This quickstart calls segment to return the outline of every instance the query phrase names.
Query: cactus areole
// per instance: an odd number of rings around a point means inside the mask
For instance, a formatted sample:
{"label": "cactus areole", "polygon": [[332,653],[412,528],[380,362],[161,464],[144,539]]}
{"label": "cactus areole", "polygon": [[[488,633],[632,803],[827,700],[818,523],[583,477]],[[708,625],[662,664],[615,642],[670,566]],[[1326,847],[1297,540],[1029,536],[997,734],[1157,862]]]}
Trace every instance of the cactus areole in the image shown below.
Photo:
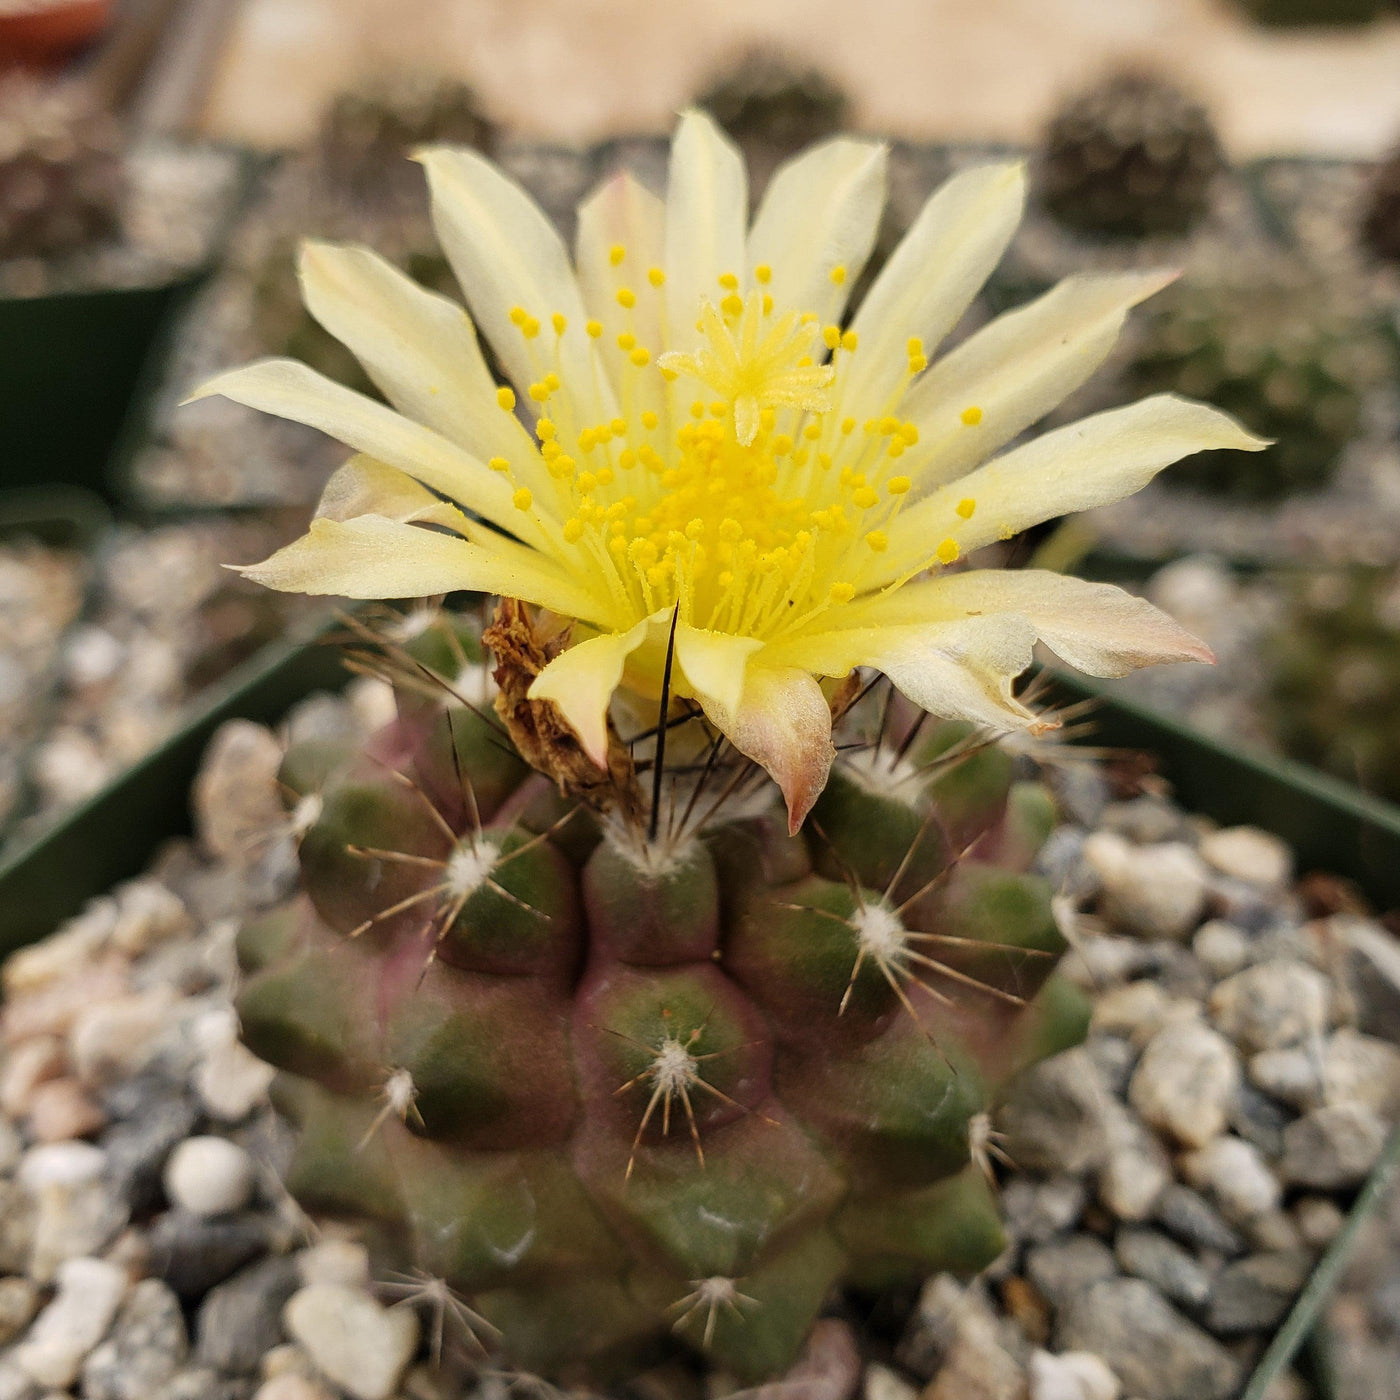
{"label": "cactus areole", "polygon": [[[1013,232],[1024,197],[1020,167],[968,170],[936,192],[853,316],[845,301],[873,242],[883,200],[884,148],[845,138],[818,145],[778,170],[749,230],[743,162],[709,118],[681,118],[665,200],[620,174],[581,206],[577,267],[526,194],[472,152],[425,151],[438,230],[471,309],[423,291],[364,249],[308,246],[300,270],[309,308],[359,359],[388,406],[280,360],[228,372],[205,389],[333,432],[357,453],[331,480],[308,534],[249,572],[275,588],[390,600],[465,591],[497,596],[476,622],[438,610],[364,623],[367,663],[396,682],[399,717],[360,752],[313,744],[291,749],[282,772],[303,871],[298,899],[241,934],[243,1036],[279,1071],[279,1100],[300,1131],[287,1185],[309,1209],[354,1217],[409,1295],[437,1299],[470,1341],[544,1374],[617,1367],[674,1332],[747,1379],[781,1372],[833,1290],[981,1269],[1002,1245],[987,1161],[989,1107],[1016,1069],[1079,1038],[1084,1008],[1053,972],[1062,944],[1032,860],[1054,817],[1048,797],[993,739],[1054,724],[1012,689],[1037,640],[1095,675],[1210,654],[1167,618],[1115,589],[1045,573],[969,568],[968,554],[1033,522],[1124,496],[1184,454],[1260,444],[1220,411],[1165,395],[1009,446],[1103,361],[1130,307],[1168,280],[1158,274],[1076,279],[984,328],[931,366],[927,354],[961,319]],[[479,328],[514,385],[496,383],[475,338]]]}

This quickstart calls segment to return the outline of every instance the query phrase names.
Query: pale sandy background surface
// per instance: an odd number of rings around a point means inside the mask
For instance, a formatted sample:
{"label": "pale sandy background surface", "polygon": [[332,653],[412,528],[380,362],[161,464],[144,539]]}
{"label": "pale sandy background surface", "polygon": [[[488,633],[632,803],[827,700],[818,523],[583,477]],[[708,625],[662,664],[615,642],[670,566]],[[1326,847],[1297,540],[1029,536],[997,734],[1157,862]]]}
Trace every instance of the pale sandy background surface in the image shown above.
{"label": "pale sandy background surface", "polygon": [[1196,86],[1209,101],[1231,150],[1239,157],[1295,150],[1373,156],[1400,135],[1400,17],[1355,30],[1280,32],[1254,27],[1221,0],[241,0],[201,118],[207,131],[264,146],[304,139],[330,93],[365,70],[389,65],[426,66],[468,77],[495,111],[523,133],[581,143],[619,131],[665,130],[672,114],[724,58],[756,40],[770,39],[821,64],[853,92],[864,127],[899,136],[1020,140],[1031,139],[1057,95],[1117,59],[1150,56]]}

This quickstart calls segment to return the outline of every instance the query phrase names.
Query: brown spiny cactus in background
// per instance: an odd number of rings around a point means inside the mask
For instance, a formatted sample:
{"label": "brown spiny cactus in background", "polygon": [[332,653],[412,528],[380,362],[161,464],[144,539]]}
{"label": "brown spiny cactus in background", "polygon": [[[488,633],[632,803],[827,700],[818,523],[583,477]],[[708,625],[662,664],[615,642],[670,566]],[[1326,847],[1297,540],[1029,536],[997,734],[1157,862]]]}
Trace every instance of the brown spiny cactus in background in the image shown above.
{"label": "brown spiny cactus in background", "polygon": [[1226,162],[1207,109],[1167,81],[1146,72],[1128,71],[1113,76],[1072,98],[1050,119],[1037,162],[1037,181],[1042,202],[1061,223],[1084,232],[1126,237],[1184,233],[1207,211],[1213,182]]}

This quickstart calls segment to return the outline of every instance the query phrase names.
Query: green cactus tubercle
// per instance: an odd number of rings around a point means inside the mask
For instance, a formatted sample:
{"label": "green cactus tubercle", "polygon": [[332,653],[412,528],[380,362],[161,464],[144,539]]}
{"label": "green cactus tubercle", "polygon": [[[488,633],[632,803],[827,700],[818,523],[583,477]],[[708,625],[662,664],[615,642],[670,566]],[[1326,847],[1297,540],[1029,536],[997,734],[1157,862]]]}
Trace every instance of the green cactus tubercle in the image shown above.
{"label": "green cactus tubercle", "polygon": [[[1004,1245],[992,1184],[974,1159],[976,1127],[1017,1069],[1082,1037],[1086,1009],[1053,969],[1062,948],[1045,882],[1027,870],[1054,817],[1044,789],[1020,779],[1014,759],[963,727],[930,722],[911,732],[903,755],[877,742],[845,751],[805,830],[794,837],[758,771],[686,746],[687,725],[675,726],[667,764],[677,785],[657,828],[575,804],[520,759],[489,709],[430,700],[423,686],[400,694],[399,718],[359,752],[318,743],[289,750],[281,778],[302,821],[302,890],[290,904],[242,930],[239,1010],[246,1044],[280,1070],[274,1095],[299,1134],[286,1185],[308,1210],[358,1221],[384,1269],[415,1269],[452,1289],[478,1336],[517,1365],[546,1374],[617,1371],[673,1337],[703,1349],[740,1378],[761,1379],[787,1367],[835,1286],[882,1288],[942,1270],[971,1275]],[[408,645],[418,676],[466,667],[483,694],[479,645],[458,623],[448,650],[435,628]],[[843,721],[849,739],[868,704]]]}

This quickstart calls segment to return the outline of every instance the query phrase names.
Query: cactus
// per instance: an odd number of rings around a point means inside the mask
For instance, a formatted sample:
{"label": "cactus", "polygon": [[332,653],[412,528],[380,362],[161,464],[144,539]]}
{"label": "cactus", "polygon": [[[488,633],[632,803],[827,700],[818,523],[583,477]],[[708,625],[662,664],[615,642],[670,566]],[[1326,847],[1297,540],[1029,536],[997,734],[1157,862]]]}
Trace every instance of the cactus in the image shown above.
{"label": "cactus", "polygon": [[1368,23],[1378,18],[1387,8],[1386,0],[1236,0],[1242,9],[1259,23],[1286,27],[1303,26],[1324,26]]}
{"label": "cactus", "polygon": [[444,142],[492,151],[497,143],[497,126],[484,114],[471,87],[457,82],[409,73],[348,90],[334,98],[304,169],[297,172],[311,206],[297,225],[270,242],[252,271],[255,326],[259,342],[273,353],[293,355],[357,390],[372,388],[356,361],[305,312],[295,272],[297,244],[309,231],[347,238],[366,238],[420,283],[444,291],[454,285],[430,227],[420,168],[410,158],[418,146]]}
{"label": "cactus", "polygon": [[850,102],[843,90],[828,76],[815,68],[803,67],[779,53],[763,48],[750,50],[714,79],[696,99],[696,105],[710,112],[725,131],[741,146],[755,172],[755,184],[762,184],[777,163],[811,143],[835,135],[850,125]]}
{"label": "cactus", "polygon": [[1205,108],[1169,83],[1150,74],[1128,71],[1115,76],[1069,100],[1049,122],[1039,159],[1038,181],[1044,205],[1061,223],[1085,232],[1126,237],[1185,233],[1207,212],[1212,183],[1225,165],[1222,149]]}
{"label": "cactus", "polygon": [[95,106],[79,87],[54,87],[18,71],[0,77],[0,259],[53,257],[87,247],[114,234],[119,226],[125,183],[120,129],[112,117]]}
{"label": "cactus", "polygon": [[1371,179],[1360,229],[1363,244],[1378,259],[1384,262],[1400,264],[1400,149],[1395,149],[1380,163]]}
{"label": "cactus", "polygon": [[532,1371],[612,1371],[673,1333],[747,1379],[775,1374],[788,1364],[834,1285],[882,1287],[942,1270],[971,1275],[1003,1247],[991,1181],[973,1159],[985,1113],[1010,1074],[1082,1036],[1085,1007],[1052,970],[1062,948],[1045,883],[1027,870],[1054,817],[1050,800],[1005,751],[964,726],[902,717],[899,744],[879,741],[869,693],[842,718],[847,747],[803,834],[791,838],[773,787],[731,750],[693,740],[685,709],[629,747],[614,734],[603,778],[547,703],[524,699],[532,647],[550,635],[520,604],[504,604],[483,641],[465,618],[441,614],[427,626],[399,624],[387,655],[399,682],[399,718],[359,753],[308,743],[289,750],[281,773],[300,840],[302,891],[290,905],[242,930],[240,1015],[246,1044],[280,1070],[275,1097],[300,1131],[286,1184],[307,1209],[360,1221],[383,1266],[447,1299],[464,1331]]}
{"label": "cactus", "polygon": [[1200,454],[1167,479],[1171,485],[1187,485],[1240,499],[1266,501],[1326,484],[1346,447],[1361,431],[1366,395],[1393,370],[1383,341],[1344,278],[1326,278],[1298,263],[1279,262],[1238,275],[1202,275],[1169,290],[1148,316],[1130,374],[1134,389],[1168,390],[1199,396],[1227,410],[1274,444],[1256,455],[1224,450]]}
{"label": "cactus", "polygon": [[1321,573],[1293,584],[1284,617],[1264,643],[1263,652],[1269,680],[1268,702],[1271,720],[1280,745],[1291,754],[1390,799],[1400,801],[1400,733],[1393,719],[1400,701],[1400,577],[1393,569],[1359,568]]}

